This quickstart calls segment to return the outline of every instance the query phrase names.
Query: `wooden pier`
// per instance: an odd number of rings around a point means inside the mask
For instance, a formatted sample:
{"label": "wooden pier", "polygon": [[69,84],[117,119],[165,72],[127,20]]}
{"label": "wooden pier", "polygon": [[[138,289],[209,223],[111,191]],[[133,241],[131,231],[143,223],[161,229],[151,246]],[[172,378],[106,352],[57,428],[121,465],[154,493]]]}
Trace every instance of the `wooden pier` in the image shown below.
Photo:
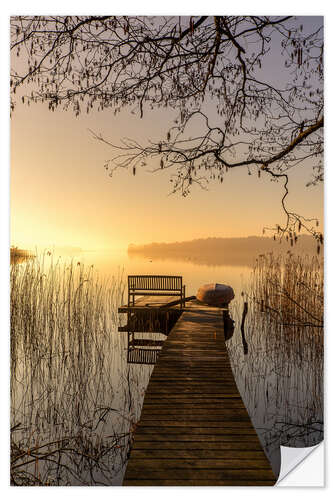
{"label": "wooden pier", "polygon": [[[195,301],[187,303],[164,343],[156,362],[145,394],[141,416],[134,434],[134,441],[126,471],[123,486],[273,486],[276,480],[235,383],[226,348],[223,329],[223,315],[220,308],[206,306]],[[145,306],[148,310],[161,308],[161,299],[144,297],[138,300],[130,309],[134,315],[137,307],[141,311]],[[129,312],[125,306],[118,311]]]}

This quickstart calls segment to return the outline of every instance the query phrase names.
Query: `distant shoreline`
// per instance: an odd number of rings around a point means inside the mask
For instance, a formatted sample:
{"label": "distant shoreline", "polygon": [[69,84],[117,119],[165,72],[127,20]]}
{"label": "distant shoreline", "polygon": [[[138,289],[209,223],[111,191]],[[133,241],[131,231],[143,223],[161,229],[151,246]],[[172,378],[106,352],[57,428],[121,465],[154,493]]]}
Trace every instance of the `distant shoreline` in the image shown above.
{"label": "distant shoreline", "polygon": [[241,265],[252,266],[260,254],[273,253],[280,254],[290,252],[294,254],[307,254],[315,257],[317,249],[317,244],[312,236],[302,235],[298,239],[296,245],[291,246],[286,240],[280,243],[272,238],[266,237],[254,236],[235,238],[204,238],[180,242],[166,243],[152,243],[141,245],[132,244],[128,246],[128,255],[133,256],[138,255],[152,259],[162,260],[166,259],[179,260],[183,261],[185,260],[208,265]]}
{"label": "distant shoreline", "polygon": [[10,256],[13,257],[30,257],[34,255],[28,250],[22,249],[21,249],[15,246],[11,247],[10,248]]}
{"label": "distant shoreline", "polygon": [[15,264],[31,259],[35,257],[35,255],[31,252],[29,250],[21,249],[15,246],[11,246],[13,247],[10,247],[10,264]]}

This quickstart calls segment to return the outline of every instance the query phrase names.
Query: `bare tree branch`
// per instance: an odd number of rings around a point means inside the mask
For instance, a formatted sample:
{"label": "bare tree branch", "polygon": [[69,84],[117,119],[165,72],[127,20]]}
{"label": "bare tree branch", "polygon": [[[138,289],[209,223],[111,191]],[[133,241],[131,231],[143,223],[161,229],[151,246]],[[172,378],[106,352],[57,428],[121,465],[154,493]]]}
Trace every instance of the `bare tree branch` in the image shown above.
{"label": "bare tree branch", "polygon": [[[315,184],[323,180],[323,42],[322,23],[319,17],[304,29],[302,19],[289,16],[199,16],[195,17],[81,16],[16,16],[11,18],[12,52],[11,88],[13,110],[18,92],[24,102],[46,102],[51,111],[60,106],[74,111],[77,117],[84,111],[111,109],[116,114],[128,106],[142,116],[150,109],[166,108],[177,110],[178,116],[166,135],[167,139],[141,145],[130,138],[117,145],[99,135],[95,137],[109,144],[116,153],[105,166],[110,174],[119,168],[131,168],[133,173],[150,163],[152,171],[168,168],[172,173],[173,192],[179,191],[186,197],[195,182],[205,188],[212,179],[222,182],[228,170],[239,167],[269,175],[273,180],[282,180],[284,192],[280,201],[287,220],[280,235],[299,228],[309,231],[321,242],[323,236],[307,223],[316,220],[298,215],[287,208],[288,172],[311,162],[313,175],[306,185]],[[272,77],[272,64],[278,72],[278,81]]]}

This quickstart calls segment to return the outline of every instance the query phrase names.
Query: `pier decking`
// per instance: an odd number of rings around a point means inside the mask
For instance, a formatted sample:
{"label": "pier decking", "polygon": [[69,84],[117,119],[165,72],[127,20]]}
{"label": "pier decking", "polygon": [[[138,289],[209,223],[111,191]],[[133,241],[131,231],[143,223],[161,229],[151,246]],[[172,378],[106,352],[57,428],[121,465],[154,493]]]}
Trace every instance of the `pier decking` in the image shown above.
{"label": "pier decking", "polygon": [[[141,416],[134,434],[134,441],[127,467],[123,484],[127,486],[242,486],[267,486],[275,484],[276,480],[242,400],[234,380],[224,340],[222,310],[204,305],[194,301],[189,302],[165,341],[150,379],[144,400]],[[160,307],[155,298],[152,304],[144,297],[147,308]],[[144,306],[141,298],[137,305],[140,309]]]}

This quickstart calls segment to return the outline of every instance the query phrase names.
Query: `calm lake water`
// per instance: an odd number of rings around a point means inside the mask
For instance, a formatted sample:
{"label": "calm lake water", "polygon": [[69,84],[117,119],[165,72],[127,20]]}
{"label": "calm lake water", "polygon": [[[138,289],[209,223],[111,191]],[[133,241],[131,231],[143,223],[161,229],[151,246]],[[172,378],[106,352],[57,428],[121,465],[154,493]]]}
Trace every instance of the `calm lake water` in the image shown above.
{"label": "calm lake water", "polygon": [[[230,284],[234,289],[237,294],[242,292],[242,287],[247,281],[251,271],[251,259],[248,266],[240,265],[228,266],[214,265],[207,262],[207,264],[199,264],[194,260],[188,259],[180,259],[161,258],[159,259],[130,254],[129,256],[126,249],[106,252],[83,252],[80,254],[72,257],[75,261],[79,261],[88,265],[93,265],[102,277],[116,275],[123,270],[125,279],[130,274],[181,275],[186,286],[186,296],[195,295],[199,287],[204,284],[211,283],[221,283]],[[71,257],[62,257],[63,260],[67,260]]]}
{"label": "calm lake water", "polygon": [[[125,318],[117,314],[117,307],[126,300],[126,282],[128,274],[150,274],[183,275],[187,296],[195,295],[200,285],[211,283],[223,283],[234,287],[236,297],[229,308],[235,323],[234,334],[227,344],[237,385],[275,473],[278,477],[280,465],[280,444],[294,446],[312,446],[323,439],[322,358],[321,343],[315,339],[312,347],[307,333],[303,340],[300,331],[297,354],[282,350],[272,340],[272,329],[276,330],[274,339],[278,337],[281,329],[264,314],[260,315],[250,305],[245,328],[246,353],[240,328],[242,309],[251,276],[251,264],[227,266],[197,263],[188,259],[171,260],[127,255],[127,250],[109,252],[84,252],[73,256],[44,255],[45,276],[52,262],[65,269],[78,271],[84,269],[110,284],[112,293],[105,284],[89,296],[84,287],[85,280],[83,274],[73,289],[73,294],[67,296],[63,279],[54,271],[48,283],[49,298],[45,297],[45,290],[38,291],[43,273],[35,279],[34,294],[41,293],[35,309],[44,309],[38,321],[22,315],[22,319],[13,322],[15,340],[12,344],[11,417],[13,430],[14,484],[24,484],[33,478],[34,483],[63,484],[121,484],[135,423],[139,420],[142,403],[153,365],[128,363],[127,334],[118,332],[118,324],[125,324]],[[20,449],[38,448],[37,456],[30,460],[21,458]],[[164,334],[150,332],[143,338],[164,339]],[[93,311],[93,318],[86,314],[81,302]],[[67,310],[72,301],[75,313],[67,317]],[[45,449],[50,454],[45,459]]]}

